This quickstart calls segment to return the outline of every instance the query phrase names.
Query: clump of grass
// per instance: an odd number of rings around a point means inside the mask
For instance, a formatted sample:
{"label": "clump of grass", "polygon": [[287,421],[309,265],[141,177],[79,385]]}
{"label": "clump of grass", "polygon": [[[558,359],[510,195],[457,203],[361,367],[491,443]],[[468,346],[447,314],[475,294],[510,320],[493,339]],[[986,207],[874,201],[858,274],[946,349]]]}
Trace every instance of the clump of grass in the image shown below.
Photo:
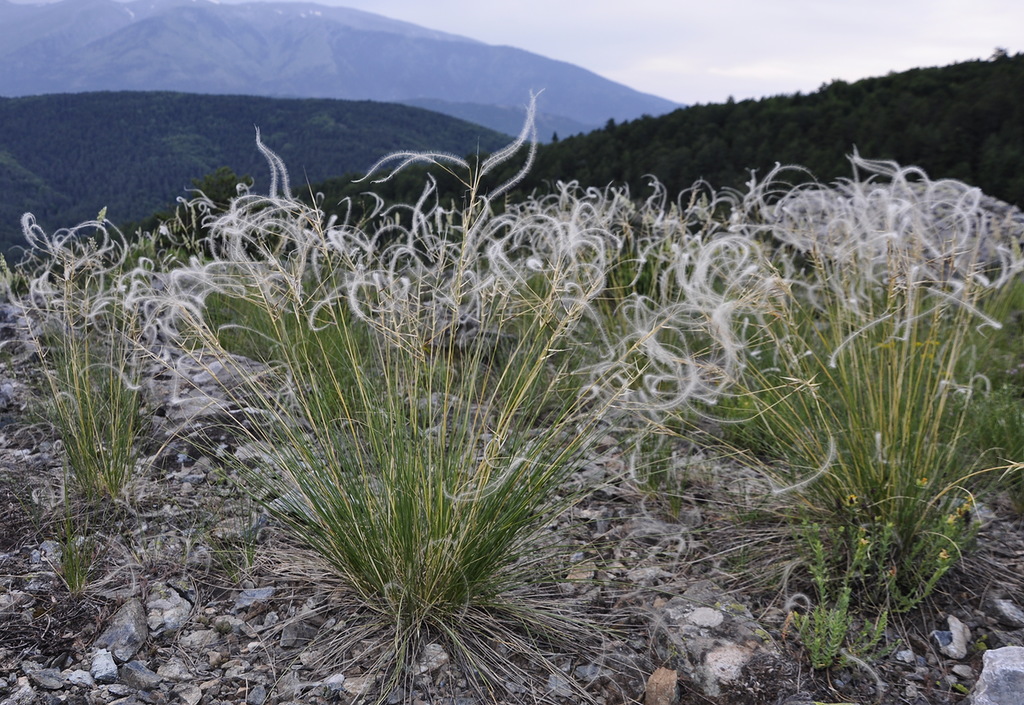
{"label": "clump of grass", "polygon": [[74,517],[66,510],[61,525],[60,556],[56,566],[59,575],[72,595],[77,596],[85,592],[93,580],[99,548],[95,539],[89,535],[87,521]]}
{"label": "clump of grass", "polygon": [[31,273],[26,301],[41,331],[38,341],[44,364],[46,382],[50,395],[47,414],[62,442],[70,484],[91,504],[120,499],[134,472],[138,455],[137,442],[144,427],[137,364],[140,352],[135,316],[125,305],[117,284],[127,250],[119,235],[110,233],[109,224],[100,220],[47,236],[26,216],[23,229],[32,247],[32,257],[21,268]]}
{"label": "clump of grass", "polygon": [[[981,311],[980,301],[1005,286],[1021,268],[1016,251],[982,232],[976,192],[956,182],[930,182],[920,173],[886,164],[854,161],[887,177],[888,183],[869,180],[841,184],[837,190],[793,190],[759,216],[780,246],[774,260],[786,276],[788,295],[780,298],[762,339],[750,347],[746,391],[740,398],[759,439],[770,453],[789,462],[775,473],[779,492],[790,495],[796,516],[822,525],[838,577],[849,574],[863,539],[872,546],[858,579],[865,594],[897,612],[910,609],[924,598],[965,549],[973,536],[972,497],[965,484],[974,467],[964,459],[965,407],[957,401],[971,390],[971,380],[959,376],[974,328],[1001,325]],[[849,532],[859,526],[864,535]]]}
{"label": "clump of grass", "polygon": [[[381,164],[426,161],[461,174],[470,197],[464,210],[439,208],[429,182],[420,202],[381,213],[375,222],[360,225],[332,219],[290,197],[286,170],[278,157],[261,145],[273,173],[270,196],[243,195],[209,225],[211,261],[176,269],[161,278],[161,289],[134,293],[151,326],[229,372],[237,366],[228,345],[260,346],[269,370],[241,391],[226,389],[239,409],[236,437],[245,448],[234,466],[257,501],[344,582],[387,641],[384,693],[407,677],[422,643],[439,638],[473,682],[499,688],[526,677],[513,666],[520,655],[538,661],[543,642],[579,647],[586,642],[583,619],[553,597],[571,562],[552,526],[578,495],[566,482],[587,458],[591,445],[632,410],[687,401],[696,392],[712,396],[736,350],[719,357],[713,346],[729,325],[709,326],[698,301],[665,307],[649,297],[624,295],[614,316],[602,317],[595,302],[607,292],[613,238],[603,226],[578,227],[583,209],[571,205],[563,212],[511,208],[499,216],[489,204],[513,182],[487,189],[487,174],[522,149],[532,156],[531,121],[516,142],[475,167],[453,155],[401,153]],[[218,326],[208,305],[216,301],[248,312],[252,327]],[[680,346],[669,351],[664,340],[680,341],[698,327],[704,334],[698,363]],[[629,326],[626,337],[610,332],[605,321],[613,317]],[[706,265],[725,251],[716,243],[700,262]],[[499,643],[520,653],[492,658]],[[687,368],[684,384],[672,376]]]}

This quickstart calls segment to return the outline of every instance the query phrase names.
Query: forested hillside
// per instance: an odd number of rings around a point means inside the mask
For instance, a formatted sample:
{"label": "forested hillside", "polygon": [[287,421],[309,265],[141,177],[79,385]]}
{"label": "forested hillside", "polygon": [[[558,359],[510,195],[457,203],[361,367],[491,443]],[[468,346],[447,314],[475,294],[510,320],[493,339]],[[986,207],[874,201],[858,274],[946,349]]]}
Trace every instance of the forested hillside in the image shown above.
{"label": "forested hillside", "polygon": [[344,172],[364,170],[383,154],[401,148],[446,150],[466,154],[504,144],[508,137],[473,124],[409,106],[363,101],[269,99],[259,97],[132,92],[51,95],[0,100],[0,251],[21,243],[19,220],[24,211],[32,212],[47,231],[94,217],[103,207],[114,222],[135,221],[165,206],[190,187],[192,180],[225,166],[240,174],[252,174],[259,188],[267,180],[265,162],[255,146],[255,125],[260,128],[263,140],[286,160],[296,183],[323,180]]}
{"label": "forested hillside", "polygon": [[[657,177],[674,194],[703,178],[716,187],[740,187],[749,179],[751,169],[763,176],[777,163],[803,165],[821,181],[852,175],[847,156],[856,148],[865,158],[893,160],[922,167],[933,178],[959,178],[1002,200],[1024,207],[1024,54],[1008,56],[999,51],[991,60],[967,62],[941,68],[926,68],[850,83],[835,81],[814,93],[689,107],[658,118],[647,117],[621,124],[608,123],[603,129],[540,147],[536,163],[519,189],[523,192],[546,188],[546,182],[576,180],[586,186],[628,183],[633,194],[643,194],[649,175]],[[421,183],[406,173],[401,180],[382,185],[398,198],[413,199]],[[352,188],[340,179],[324,185],[331,201],[366,187]],[[508,174],[494,176],[498,183]]]}
{"label": "forested hillside", "polygon": [[941,68],[926,68],[850,83],[835,81],[814,93],[690,107],[659,118],[644,118],[569,139],[543,149],[528,185],[535,186],[552,179],[576,179],[590,186],[622,181],[640,189],[647,174],[656,175],[674,193],[701,177],[718,186],[738,186],[748,179],[750,168],[763,174],[777,162],[804,165],[823,181],[851,174],[846,156],[856,147],[862,156],[921,166],[933,177],[961,179],[1007,201],[1024,206],[1024,53],[1010,57],[1000,53],[990,61],[972,61]]}

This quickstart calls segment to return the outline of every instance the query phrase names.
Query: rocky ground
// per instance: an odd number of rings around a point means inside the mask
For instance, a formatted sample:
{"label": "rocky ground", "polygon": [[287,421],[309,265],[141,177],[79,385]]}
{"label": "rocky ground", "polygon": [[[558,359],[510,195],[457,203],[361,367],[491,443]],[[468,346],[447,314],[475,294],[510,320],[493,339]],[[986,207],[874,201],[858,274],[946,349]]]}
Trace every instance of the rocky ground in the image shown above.
{"label": "rocky ground", "polygon": [[[127,501],[92,518],[87,529],[96,553],[88,587],[71,595],[60,574],[65,542],[60,443],[38,418],[32,351],[13,345],[0,369],[0,704],[56,703],[187,704],[357,703],[373,698],[377,673],[365,669],[378,644],[350,639],[344,668],[323,656],[353,622],[328,577],[295,570],[294,550],[258,510],[242,499],[218,460],[200,454],[187,439],[168,441],[168,430],[182,423],[182,389],[155,374],[149,401],[157,415],[152,438]],[[899,703],[917,705],[963,702],[978,680],[984,651],[1024,643],[1024,523],[998,502],[983,509],[978,547],[921,608],[889,623],[890,652],[872,664],[814,672],[787,621],[786,601],[801,586],[783,583],[784,565],[774,565],[783,532],[767,518],[736,523],[737,510],[759,495],[755,473],[682,443],[677,450],[687,478],[675,503],[621,483],[622,451],[610,437],[582,472],[579,481],[600,489],[562,518],[580,547],[580,560],[557,590],[567,606],[591,615],[603,626],[592,645],[551,650],[547,668],[500,694],[479,694],[468,688],[451,656],[440,643],[424,644],[411,681],[388,702],[446,704],[560,702],[636,703]],[[193,418],[190,432],[203,433],[202,418]]]}

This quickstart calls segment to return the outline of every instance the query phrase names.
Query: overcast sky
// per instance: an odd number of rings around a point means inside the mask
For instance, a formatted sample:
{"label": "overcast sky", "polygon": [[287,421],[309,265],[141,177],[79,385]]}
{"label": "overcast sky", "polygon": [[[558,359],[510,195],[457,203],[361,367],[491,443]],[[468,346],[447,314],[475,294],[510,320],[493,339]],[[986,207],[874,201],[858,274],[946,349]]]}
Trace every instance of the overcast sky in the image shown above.
{"label": "overcast sky", "polygon": [[636,89],[686,104],[716,102],[816,90],[833,79],[853,80],[921,66],[939,66],[972,59],[988,59],[999,46],[1013,54],[1024,50],[1024,0],[700,0],[518,0],[514,3],[489,0],[313,0],[325,3],[348,6],[494,44],[511,45],[554,59],[570,62]]}

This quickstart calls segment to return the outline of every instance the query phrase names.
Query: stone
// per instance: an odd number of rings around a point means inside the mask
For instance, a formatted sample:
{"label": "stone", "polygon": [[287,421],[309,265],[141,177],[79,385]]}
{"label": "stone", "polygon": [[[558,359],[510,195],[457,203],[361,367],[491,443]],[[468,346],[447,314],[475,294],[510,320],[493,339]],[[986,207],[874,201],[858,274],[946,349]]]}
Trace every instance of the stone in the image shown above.
{"label": "stone", "polygon": [[221,639],[221,634],[217,631],[213,629],[199,630],[186,634],[179,639],[179,645],[188,650],[199,650],[209,647]]}
{"label": "stone", "polygon": [[281,648],[291,648],[304,646],[316,635],[317,631],[316,627],[303,620],[297,620],[288,623],[282,628],[280,642]]}
{"label": "stone", "polygon": [[743,668],[754,654],[753,646],[734,644],[723,644],[707,653],[704,659],[704,668],[707,676],[712,682],[725,683],[736,681],[740,677]]}
{"label": "stone", "polygon": [[326,687],[330,692],[335,693],[343,691],[346,678],[344,674],[340,673],[335,673],[323,680],[322,685]]}
{"label": "stone", "polygon": [[37,702],[36,692],[29,683],[27,678],[23,677],[18,679],[17,684],[17,689],[7,698],[0,705],[30,705]]}
{"label": "stone", "polygon": [[352,676],[345,679],[342,685],[344,692],[348,695],[354,698],[359,698],[369,693],[375,682],[375,677],[371,675],[365,675],[361,676]]}
{"label": "stone", "polygon": [[998,598],[991,600],[991,604],[993,611],[993,616],[1003,624],[1012,628],[1024,628],[1024,611],[1020,607],[1010,600]]}
{"label": "stone", "polygon": [[192,604],[175,589],[164,583],[154,583],[149,590],[149,598],[146,605],[147,609],[147,625],[152,635],[177,632],[187,621],[192,611]]}
{"label": "stone", "polygon": [[106,649],[99,649],[93,657],[90,669],[90,674],[97,683],[103,683],[107,684],[116,682],[118,675],[118,669],[111,653]]}
{"label": "stone", "polygon": [[179,682],[188,680],[193,676],[187,667],[179,658],[172,658],[167,662],[160,665],[157,669],[156,673],[164,679]]}
{"label": "stone", "polygon": [[137,599],[133,598],[124,603],[111,619],[107,627],[94,643],[96,648],[109,650],[114,658],[121,662],[126,662],[132,659],[146,641],[149,635],[146,612],[141,602]]}
{"label": "stone", "polygon": [[90,688],[96,683],[93,677],[87,670],[78,669],[66,672],[63,676],[69,685]]}
{"label": "stone", "polygon": [[1021,705],[1021,695],[1024,691],[1024,647],[1010,646],[986,651],[983,656],[981,673],[978,678],[972,697],[972,705]]}
{"label": "stone", "polygon": [[228,615],[220,615],[213,622],[214,629],[220,634],[225,635],[232,634],[253,637],[257,636],[257,633],[252,626],[240,618]]}
{"label": "stone", "polygon": [[123,665],[120,671],[120,678],[121,682],[129,686],[138,690],[149,690],[159,687],[163,680],[161,676],[151,670],[140,661],[132,661]]}
{"label": "stone", "polygon": [[236,598],[234,606],[235,610],[245,609],[259,602],[263,602],[272,597],[275,591],[275,587],[270,586],[258,588],[250,588],[242,590]]}
{"label": "stone", "polygon": [[[277,693],[280,699],[285,700],[290,700],[297,697],[302,693],[303,685],[295,671],[289,671],[277,681]],[[346,690],[348,687],[348,681],[346,681]]]}
{"label": "stone", "polygon": [[45,561],[52,566],[60,566],[63,554],[63,546],[58,542],[54,540],[45,540],[40,544],[39,549],[41,560]]}
{"label": "stone", "polygon": [[974,677],[974,672],[970,665],[964,664],[957,664],[950,669],[958,678],[969,679]]}
{"label": "stone", "polygon": [[697,581],[681,596],[674,597],[656,608],[652,644],[656,656],[668,670],[673,670],[697,684],[706,696],[717,699],[721,694],[722,686],[738,680],[746,664],[756,655],[763,661],[780,661],[782,657],[766,640],[767,632],[757,624],[744,606],[734,602],[711,581]]}
{"label": "stone", "polygon": [[447,652],[440,644],[434,643],[430,643],[424,646],[417,667],[419,673],[427,673],[436,671],[449,663],[450,658]]}
{"label": "stone", "polygon": [[722,612],[719,610],[706,607],[698,607],[687,615],[687,619],[690,623],[699,627],[713,628],[721,625],[725,618]]}
{"label": "stone", "polygon": [[678,701],[678,673],[674,670],[661,667],[654,671],[647,682],[644,699],[644,705],[675,705]]}
{"label": "stone", "polygon": [[264,705],[267,699],[267,692],[265,686],[257,684],[248,691],[245,701],[247,705]]}
{"label": "stone", "polygon": [[55,668],[40,668],[26,671],[29,678],[36,686],[48,690],[58,690],[64,687],[65,683],[59,670]]}
{"label": "stone", "polygon": [[172,691],[181,701],[185,705],[197,705],[203,697],[203,692],[198,686],[188,683],[179,683],[173,687]]}
{"label": "stone", "polygon": [[572,684],[567,677],[560,673],[551,673],[548,678],[547,685],[547,695],[567,699],[573,698],[577,693]]}
{"label": "stone", "polygon": [[948,614],[947,621],[949,629],[944,631],[937,630],[932,632],[932,636],[939,648],[940,652],[949,657],[958,660],[962,660],[967,656],[970,639],[970,629],[956,617]]}

